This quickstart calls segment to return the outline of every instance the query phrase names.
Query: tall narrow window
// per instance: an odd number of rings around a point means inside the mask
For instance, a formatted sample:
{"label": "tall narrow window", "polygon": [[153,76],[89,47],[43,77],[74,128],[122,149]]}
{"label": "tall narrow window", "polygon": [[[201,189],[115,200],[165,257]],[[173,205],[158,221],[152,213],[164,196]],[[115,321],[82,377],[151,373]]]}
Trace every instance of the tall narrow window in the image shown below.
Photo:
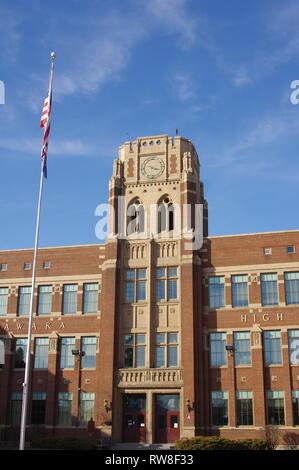
{"label": "tall narrow window", "polygon": [[145,231],[145,213],[143,205],[140,203],[139,199],[135,199],[128,207],[127,214],[127,236],[135,234],[142,233]]}
{"label": "tall narrow window", "polygon": [[24,316],[29,315],[30,311],[31,288],[32,287],[27,286],[25,287],[20,287],[19,289],[18,304],[18,315],[20,316]]}
{"label": "tall narrow window", "polygon": [[87,283],[85,284],[84,284],[83,305],[83,313],[97,313],[98,311],[98,283]]}
{"label": "tall narrow window", "polygon": [[261,274],[261,281],[262,301],[262,305],[266,306],[269,305],[277,305],[278,303],[277,277],[277,274]]}
{"label": "tall narrow window", "polygon": [[212,392],[212,425],[215,426],[227,426],[228,424],[228,392],[222,392],[218,391],[216,392]]}
{"label": "tall narrow window", "polygon": [[232,306],[234,307],[238,307],[247,306],[248,304],[248,276],[246,275],[234,275],[231,277],[232,287]]}
{"label": "tall narrow window", "polygon": [[174,230],[174,206],[169,196],[164,196],[160,202],[158,202],[158,233],[165,232],[166,234],[171,231]]}
{"label": "tall narrow window", "polygon": [[284,404],[284,392],[282,391],[271,390],[266,392],[267,406],[267,424],[272,425],[285,425]]}
{"label": "tall narrow window", "polygon": [[1,315],[5,315],[7,314],[8,298],[9,289],[5,287],[1,287],[0,290],[0,317]]}
{"label": "tall narrow window", "polygon": [[178,333],[156,333],[155,364],[156,367],[176,367],[178,364]]}
{"label": "tall narrow window", "polygon": [[299,302],[299,272],[287,272],[289,273],[285,273],[285,285],[286,303],[289,304],[298,304]]}
{"label": "tall narrow window", "polygon": [[68,392],[61,392],[59,393],[58,394],[58,400],[57,405],[58,403],[57,416],[57,424],[61,426],[71,426],[72,424],[72,406],[73,394]]}
{"label": "tall narrow window", "polygon": [[74,356],[71,351],[75,348],[75,338],[73,337],[63,337],[65,338],[61,338],[61,342],[60,361],[60,367],[61,369],[68,368],[73,368],[74,366]]}
{"label": "tall narrow window", "polygon": [[48,359],[49,339],[47,338],[36,338],[35,341],[35,345],[34,364],[34,368],[39,369],[47,369],[48,367]]}
{"label": "tall narrow window", "polygon": [[288,332],[289,352],[290,363],[294,365],[298,365],[299,363],[299,330],[289,330]]}
{"label": "tall narrow window", "polygon": [[95,394],[93,393],[84,392],[80,392],[79,413],[79,425],[81,426],[85,426],[87,425],[89,420],[94,417],[94,410]]}
{"label": "tall narrow window", "polygon": [[16,338],[15,349],[15,360],[14,367],[17,368],[25,368],[26,363],[27,345],[27,338],[18,338],[17,340]]}
{"label": "tall narrow window", "polygon": [[210,336],[210,365],[213,367],[226,365],[226,333],[211,333]]}
{"label": "tall narrow window", "polygon": [[238,391],[236,392],[237,408],[237,426],[246,426],[253,425],[253,415],[252,396],[252,392],[250,391]]}
{"label": "tall narrow window", "polygon": [[13,425],[20,425],[21,423],[22,400],[22,392],[15,392],[11,394],[10,413],[10,423]]}
{"label": "tall narrow window", "polygon": [[78,286],[75,284],[67,284],[63,286],[63,314],[73,314],[77,313],[77,292]]}
{"label": "tall narrow window", "polygon": [[281,364],[281,335],[280,331],[265,331],[264,334],[264,360],[266,365],[277,364]]}
{"label": "tall narrow window", "polygon": [[211,277],[208,279],[209,293],[209,307],[212,309],[222,308],[225,306],[224,291],[224,276],[214,276],[216,277]]}
{"label": "tall narrow window", "polygon": [[36,392],[35,391],[32,395],[32,399],[31,418],[31,424],[44,424],[45,422],[46,400],[46,393]]}
{"label": "tall narrow window", "polygon": [[166,268],[158,268],[156,271],[156,300],[159,301],[166,300],[164,301],[172,300],[176,300],[178,297],[178,275],[176,267],[170,267]]}
{"label": "tall narrow window", "polygon": [[81,363],[81,368],[95,368],[96,364],[96,337],[82,337],[82,341],[81,345],[82,351],[85,354],[82,356]]}
{"label": "tall narrow window", "polygon": [[234,332],[234,338],[235,360],[235,364],[238,365],[246,365],[251,364],[251,357],[250,336],[250,332]]}
{"label": "tall narrow window", "polygon": [[38,289],[38,315],[47,315],[51,314],[52,302],[52,287],[53,286],[50,285],[46,286],[39,286]]}
{"label": "tall narrow window", "polygon": [[145,367],[145,356],[146,338],[146,334],[129,334],[124,336],[124,368]]}
{"label": "tall narrow window", "polygon": [[125,300],[127,303],[145,301],[146,299],[146,269],[136,269],[132,270],[127,270],[125,276]]}
{"label": "tall narrow window", "polygon": [[295,426],[299,426],[299,390],[293,390],[292,393],[292,402],[293,414],[294,424]]}

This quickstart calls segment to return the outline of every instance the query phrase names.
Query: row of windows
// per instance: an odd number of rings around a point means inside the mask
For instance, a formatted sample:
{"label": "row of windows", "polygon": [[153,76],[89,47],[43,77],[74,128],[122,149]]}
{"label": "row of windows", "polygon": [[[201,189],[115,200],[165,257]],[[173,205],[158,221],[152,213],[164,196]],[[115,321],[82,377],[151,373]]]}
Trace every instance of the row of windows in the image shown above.
{"label": "row of windows", "polygon": [[[98,313],[98,283],[87,283],[83,285],[83,313]],[[63,287],[63,291],[62,314],[73,314],[77,313],[78,293],[78,284],[65,284]],[[53,285],[39,285],[38,290],[37,315],[49,315],[52,311],[52,303]],[[18,297],[17,316],[25,316],[30,314],[31,286],[20,286],[18,292]],[[8,287],[0,287],[0,315],[7,315],[9,291]]]}
{"label": "row of windows", "polygon": [[[81,337],[81,368],[95,368],[96,364],[96,337],[87,336],[89,337]],[[63,337],[60,341],[60,361],[59,366],[61,369],[70,368],[74,368],[75,360],[75,356],[72,352],[76,346],[74,337]],[[34,369],[48,369],[49,339],[47,338],[35,338],[34,361]],[[18,338],[15,342],[15,347],[14,368],[19,369],[25,368],[26,362],[25,364],[27,349],[27,338]]]}
{"label": "row of windows", "polygon": [[[8,269],[8,264],[6,263],[0,263],[0,271],[7,271]],[[43,269],[50,269],[51,266],[51,262],[49,261],[44,261],[43,264]],[[25,262],[23,265],[23,269],[26,270],[30,270],[31,268],[31,263],[29,262]]]}
{"label": "row of windows", "polygon": [[[73,393],[60,392],[57,396],[56,408],[57,412],[56,417],[56,424],[62,426],[70,426],[75,425],[86,426],[89,420],[94,417],[95,393],[80,392],[79,397],[79,405],[78,420],[75,422],[72,416],[72,411]],[[46,393],[40,392],[36,392],[32,394],[30,424],[45,424],[46,406],[47,397]],[[20,425],[21,420],[22,400],[22,393],[16,392],[11,394],[10,409],[10,421],[12,425]]]}
{"label": "row of windows", "polygon": [[[277,330],[271,331],[263,331],[263,345],[264,361],[265,365],[273,365],[282,363],[281,341],[281,332]],[[241,366],[251,364],[251,347],[250,332],[242,331],[244,332],[233,332],[233,345],[231,345],[234,352],[235,365]],[[227,348],[231,348],[227,344],[227,336],[225,332],[219,332],[215,333],[210,333],[210,364],[212,367],[219,366],[223,366],[227,365]],[[288,330],[288,339],[290,363],[294,365],[299,365],[299,330]]]}
{"label": "row of windows", "polygon": [[[178,298],[178,275],[176,267],[156,268],[156,279],[155,283],[156,291],[156,301],[163,301],[174,300]],[[146,297],[147,269],[133,269],[131,270],[127,270],[125,274],[125,302],[128,303],[142,301],[146,301]]]}
{"label": "row of windows", "polygon": [[[155,339],[155,367],[176,367],[178,364],[178,333],[157,333]],[[124,368],[139,367],[145,367],[146,339],[146,334],[141,334],[129,334],[124,336]]]}
{"label": "row of windows", "polygon": [[[266,396],[267,424],[272,425],[285,425],[284,392],[282,391],[270,390],[266,392]],[[254,425],[253,402],[253,391],[236,391],[236,410],[237,426],[249,426]],[[217,426],[226,426],[229,424],[228,413],[228,392],[223,391],[221,392],[211,392],[211,397],[212,425]],[[292,407],[294,423],[295,427],[299,425],[299,390],[292,390]]]}
{"label": "row of windows", "polygon": [[[273,273],[269,274],[260,274],[261,284],[261,291],[262,305],[265,306],[278,305],[278,284],[277,273]],[[248,306],[249,302],[248,297],[248,275],[233,275],[231,278],[232,307],[241,307]],[[209,295],[209,304],[210,308],[221,308],[225,307],[225,281],[224,276],[213,276],[208,279]],[[299,272],[286,272],[284,275],[286,305],[299,304]]]}
{"label": "row of windows", "polygon": [[[178,364],[178,333],[157,333],[155,339],[155,367],[176,367]],[[146,334],[142,333],[136,334],[128,334],[124,336],[124,368],[132,368],[145,367],[146,355]],[[95,368],[96,364],[96,337],[81,337],[81,368]],[[72,352],[76,346],[74,337],[64,337],[60,339],[60,359],[59,366],[61,369],[74,368],[75,355]],[[34,369],[48,369],[48,364],[49,338],[35,338],[34,357]],[[17,338],[15,342],[15,353],[14,368],[19,369],[25,368],[25,364],[27,349],[27,338]]]}

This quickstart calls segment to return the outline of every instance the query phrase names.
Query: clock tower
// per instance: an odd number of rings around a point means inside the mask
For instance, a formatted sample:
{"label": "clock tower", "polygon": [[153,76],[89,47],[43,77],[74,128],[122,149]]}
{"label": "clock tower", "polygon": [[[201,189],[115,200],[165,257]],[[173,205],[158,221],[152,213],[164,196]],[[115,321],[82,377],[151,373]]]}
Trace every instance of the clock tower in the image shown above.
{"label": "clock tower", "polygon": [[[101,330],[106,334],[101,339],[102,348],[105,352],[105,361],[102,365],[102,372],[105,379],[101,385],[103,396],[112,403],[113,437],[114,442],[173,442],[181,437],[195,436],[201,426],[200,401],[202,382],[195,357],[199,357],[202,349],[201,338],[202,315],[201,310],[201,267],[200,246],[187,243],[201,233],[202,237],[207,236],[207,207],[200,178],[200,166],[196,150],[192,142],[179,136],[158,135],[138,138],[135,142],[126,142],[120,146],[109,187],[109,202],[110,206],[109,235],[106,242],[106,259],[103,265],[102,290],[111,294],[103,303],[101,318]],[[197,207],[201,208],[199,221],[196,215]]]}

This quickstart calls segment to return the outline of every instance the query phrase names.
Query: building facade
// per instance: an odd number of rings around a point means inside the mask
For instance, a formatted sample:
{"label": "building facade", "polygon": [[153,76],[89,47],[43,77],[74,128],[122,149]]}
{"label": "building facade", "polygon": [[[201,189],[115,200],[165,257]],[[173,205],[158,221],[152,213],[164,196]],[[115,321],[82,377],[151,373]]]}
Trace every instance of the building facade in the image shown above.
{"label": "building facade", "polygon": [[33,250],[0,251],[0,345],[4,345],[5,361],[0,370],[0,433],[2,442],[18,441],[26,349],[31,351],[31,375],[27,438],[44,435],[89,437],[117,442],[173,442],[179,438],[214,434],[233,438],[260,437],[268,424],[277,426],[282,437],[287,432],[299,433],[299,231],[292,231],[208,237],[208,212],[197,153],[191,141],[178,136],[161,135],[139,138],[134,142],[126,142],[120,147],[109,185],[109,207],[108,236],[103,244],[43,248],[39,249],[31,345],[26,343],[31,285]]}

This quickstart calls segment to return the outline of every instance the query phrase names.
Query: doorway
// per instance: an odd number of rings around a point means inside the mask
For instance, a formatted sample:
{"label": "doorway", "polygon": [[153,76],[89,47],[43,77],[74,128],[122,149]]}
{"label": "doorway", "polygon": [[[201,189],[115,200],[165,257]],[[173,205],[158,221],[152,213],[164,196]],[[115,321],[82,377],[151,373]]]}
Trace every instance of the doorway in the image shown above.
{"label": "doorway", "polygon": [[146,442],[146,394],[124,394],[123,399],[123,442]]}
{"label": "doorway", "polygon": [[180,394],[155,394],[155,443],[172,443],[180,438]]}

